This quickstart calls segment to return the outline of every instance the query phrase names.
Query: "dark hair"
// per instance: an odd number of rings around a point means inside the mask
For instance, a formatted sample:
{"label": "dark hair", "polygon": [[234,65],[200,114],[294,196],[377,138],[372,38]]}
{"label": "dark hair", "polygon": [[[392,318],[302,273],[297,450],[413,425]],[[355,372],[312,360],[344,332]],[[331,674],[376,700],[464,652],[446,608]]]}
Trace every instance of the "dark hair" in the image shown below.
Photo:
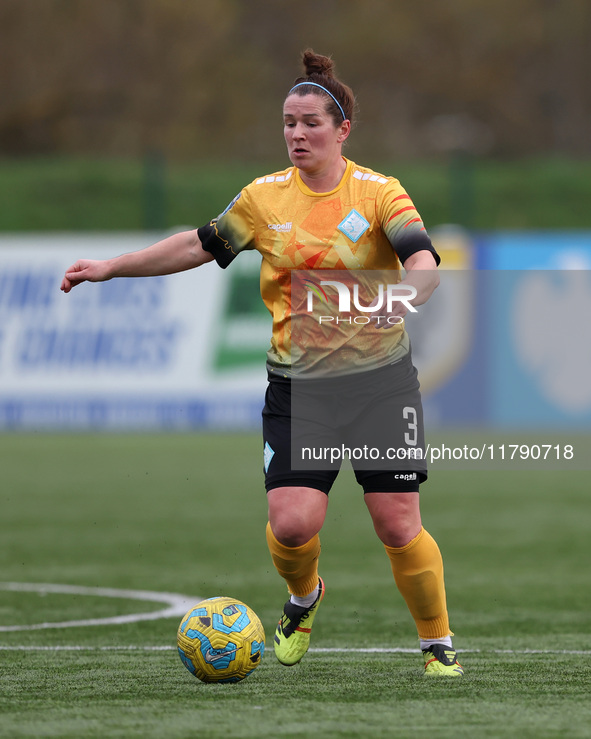
{"label": "dark hair", "polygon": [[323,87],[331,93],[341,106],[346,118],[353,123],[356,105],[355,97],[352,90],[335,76],[333,60],[329,57],[317,54],[312,49],[308,49],[301,54],[306,76],[297,78],[293,85],[302,85],[289,93],[301,96],[310,94],[323,95],[326,99],[326,112],[330,114],[336,126],[340,125],[343,120],[342,112],[332,98],[316,86],[301,84],[308,82],[314,83]]}

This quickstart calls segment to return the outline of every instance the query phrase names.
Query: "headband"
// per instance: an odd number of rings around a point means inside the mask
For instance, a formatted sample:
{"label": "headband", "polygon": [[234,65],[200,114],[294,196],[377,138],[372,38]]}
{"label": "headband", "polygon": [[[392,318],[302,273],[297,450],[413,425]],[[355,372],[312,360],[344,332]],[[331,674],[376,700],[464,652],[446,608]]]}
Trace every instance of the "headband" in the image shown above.
{"label": "headband", "polygon": [[344,121],[348,119],[347,118],[341,105],[333,94],[326,88],[319,84],[309,81],[296,84],[288,93],[289,96],[292,92],[299,87],[307,85],[312,86],[319,88],[328,94],[334,101],[338,107]]}

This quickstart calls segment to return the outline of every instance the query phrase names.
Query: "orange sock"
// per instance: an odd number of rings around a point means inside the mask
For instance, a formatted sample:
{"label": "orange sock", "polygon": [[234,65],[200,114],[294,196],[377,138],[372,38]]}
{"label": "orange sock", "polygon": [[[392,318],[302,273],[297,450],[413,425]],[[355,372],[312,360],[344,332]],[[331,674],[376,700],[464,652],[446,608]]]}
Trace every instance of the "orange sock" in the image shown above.
{"label": "orange sock", "polygon": [[442,638],[451,634],[447,610],[442,557],[436,542],[423,527],[418,535],[405,546],[400,548],[385,546],[391,565],[396,584],[408,607],[417,627],[419,637],[426,640]]}
{"label": "orange sock", "polygon": [[318,534],[305,544],[297,547],[287,547],[276,540],[269,522],[266,529],[267,541],[273,562],[278,572],[286,582],[290,593],[297,596],[303,597],[311,593],[318,585],[318,560],[320,553],[320,540]]}

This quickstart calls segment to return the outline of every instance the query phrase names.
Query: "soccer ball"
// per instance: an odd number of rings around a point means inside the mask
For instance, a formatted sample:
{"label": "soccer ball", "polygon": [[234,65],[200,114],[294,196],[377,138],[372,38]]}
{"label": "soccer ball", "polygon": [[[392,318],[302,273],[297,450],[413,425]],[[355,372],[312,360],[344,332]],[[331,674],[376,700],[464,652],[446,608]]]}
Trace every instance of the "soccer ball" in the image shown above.
{"label": "soccer ball", "polygon": [[242,602],[229,597],[214,597],[202,601],[186,613],[182,620],[177,633],[177,644],[181,661],[194,676],[205,683],[218,682],[222,683],[239,682],[253,672],[262,660],[265,646],[265,636],[262,623],[252,609]]}

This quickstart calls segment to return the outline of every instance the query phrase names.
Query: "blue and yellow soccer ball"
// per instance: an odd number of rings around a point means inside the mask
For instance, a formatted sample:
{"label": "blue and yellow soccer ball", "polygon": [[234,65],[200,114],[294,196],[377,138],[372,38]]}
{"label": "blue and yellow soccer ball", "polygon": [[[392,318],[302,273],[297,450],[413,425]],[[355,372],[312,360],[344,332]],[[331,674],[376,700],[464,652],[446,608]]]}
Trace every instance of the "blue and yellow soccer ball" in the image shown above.
{"label": "blue and yellow soccer ball", "polygon": [[202,601],[188,611],[182,620],[177,633],[177,645],[181,660],[188,670],[201,681],[207,683],[217,682],[224,683],[239,682],[252,673],[260,663],[264,654],[265,642],[264,627],[255,612],[244,603],[229,597],[215,597]]}

